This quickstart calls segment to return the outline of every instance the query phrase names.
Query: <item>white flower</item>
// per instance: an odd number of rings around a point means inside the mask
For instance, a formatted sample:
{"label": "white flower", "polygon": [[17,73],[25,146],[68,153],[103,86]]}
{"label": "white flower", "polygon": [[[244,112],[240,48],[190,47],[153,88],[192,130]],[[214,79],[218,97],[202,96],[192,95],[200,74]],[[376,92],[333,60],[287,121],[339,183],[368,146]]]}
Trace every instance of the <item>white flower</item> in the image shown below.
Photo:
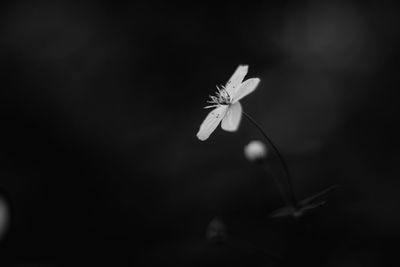
{"label": "white flower", "polygon": [[217,87],[218,91],[216,92],[216,96],[210,96],[210,100],[208,102],[210,105],[204,108],[215,108],[207,116],[201,125],[197,135],[198,138],[203,141],[207,139],[222,120],[221,126],[224,131],[237,131],[241,118],[242,112],[242,108],[239,100],[241,99],[255,90],[260,81],[260,78],[252,78],[242,82],[248,71],[248,65],[239,65],[234,73],[225,86]]}
{"label": "white flower", "polygon": [[255,140],[253,141],[252,141],[247,145],[245,146],[244,151],[245,157],[250,161],[256,161],[265,158],[267,151],[266,146],[261,141]]}

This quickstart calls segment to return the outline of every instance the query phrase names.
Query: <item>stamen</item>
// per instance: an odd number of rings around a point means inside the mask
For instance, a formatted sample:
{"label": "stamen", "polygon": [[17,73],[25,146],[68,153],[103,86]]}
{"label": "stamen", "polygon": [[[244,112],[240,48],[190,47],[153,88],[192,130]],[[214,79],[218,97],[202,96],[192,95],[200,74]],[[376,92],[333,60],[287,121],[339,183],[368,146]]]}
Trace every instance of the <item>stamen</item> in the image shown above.
{"label": "stamen", "polygon": [[231,98],[229,94],[226,90],[224,86],[219,87],[217,86],[216,85],[217,91],[215,94],[215,96],[209,96],[210,100],[207,101],[207,103],[211,104],[211,105],[204,107],[207,108],[218,107],[222,105],[230,105],[231,103]]}

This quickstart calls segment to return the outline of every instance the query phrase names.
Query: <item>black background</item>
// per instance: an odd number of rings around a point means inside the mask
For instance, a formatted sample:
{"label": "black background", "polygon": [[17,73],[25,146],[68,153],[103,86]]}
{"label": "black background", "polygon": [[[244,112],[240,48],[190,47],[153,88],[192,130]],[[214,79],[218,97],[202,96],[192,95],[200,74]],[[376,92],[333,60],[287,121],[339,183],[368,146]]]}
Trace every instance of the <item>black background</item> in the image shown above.
{"label": "black background", "polygon": [[[249,264],[294,266],[383,266],[397,259],[400,224],[399,208],[398,75],[399,16],[394,4],[375,1],[358,2],[342,1],[264,1],[216,4],[145,2],[17,1],[1,5],[0,51],[1,81],[0,189],[11,210],[11,225],[1,241],[0,264],[14,266],[63,266],[81,264],[101,266],[134,265],[242,265]],[[304,198],[334,184],[340,185],[323,208],[302,220],[277,222],[269,219],[268,213],[283,205],[271,178],[245,159],[242,148],[251,140],[262,138],[251,124],[243,120],[237,133],[227,133],[218,128],[205,143],[197,140],[196,133],[208,110],[203,109],[208,95],[213,93],[217,84],[224,84],[239,64],[250,64],[248,78],[259,77],[261,82],[257,90],[241,101],[244,109],[263,126],[287,160],[297,196]],[[222,218],[235,245],[215,244],[204,239],[207,225],[216,215]],[[279,264],[255,247],[261,248],[284,259]]]}

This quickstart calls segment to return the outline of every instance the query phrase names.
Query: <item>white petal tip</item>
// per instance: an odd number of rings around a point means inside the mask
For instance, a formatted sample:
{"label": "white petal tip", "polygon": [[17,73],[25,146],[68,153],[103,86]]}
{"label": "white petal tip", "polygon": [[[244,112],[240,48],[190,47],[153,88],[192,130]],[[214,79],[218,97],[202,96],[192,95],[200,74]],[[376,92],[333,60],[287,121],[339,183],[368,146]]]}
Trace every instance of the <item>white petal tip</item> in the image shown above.
{"label": "white petal tip", "polygon": [[201,136],[198,132],[196,136],[197,136],[197,137],[200,141],[204,141],[208,139],[208,137],[206,137],[202,135]]}
{"label": "white petal tip", "polygon": [[251,78],[247,80],[250,80],[252,82],[254,87],[256,88],[259,84],[261,80],[259,79],[261,78]]}

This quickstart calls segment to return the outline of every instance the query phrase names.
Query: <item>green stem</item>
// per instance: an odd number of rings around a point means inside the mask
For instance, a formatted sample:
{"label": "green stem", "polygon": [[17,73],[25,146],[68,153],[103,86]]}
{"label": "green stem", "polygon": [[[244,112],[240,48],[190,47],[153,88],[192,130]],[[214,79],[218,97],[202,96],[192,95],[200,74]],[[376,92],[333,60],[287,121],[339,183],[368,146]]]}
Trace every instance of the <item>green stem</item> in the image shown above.
{"label": "green stem", "polygon": [[[291,205],[296,208],[298,207],[297,201],[294,192],[291,181],[291,177],[286,163],[281,154],[270,138],[267,135],[262,128],[250,115],[243,111],[242,112],[247,119],[257,128],[267,141],[270,146],[274,151],[281,163],[285,173],[288,191],[288,197],[283,196],[283,198],[288,200]],[[278,179],[275,179],[276,182],[279,190],[282,191],[282,183],[279,182]]]}

